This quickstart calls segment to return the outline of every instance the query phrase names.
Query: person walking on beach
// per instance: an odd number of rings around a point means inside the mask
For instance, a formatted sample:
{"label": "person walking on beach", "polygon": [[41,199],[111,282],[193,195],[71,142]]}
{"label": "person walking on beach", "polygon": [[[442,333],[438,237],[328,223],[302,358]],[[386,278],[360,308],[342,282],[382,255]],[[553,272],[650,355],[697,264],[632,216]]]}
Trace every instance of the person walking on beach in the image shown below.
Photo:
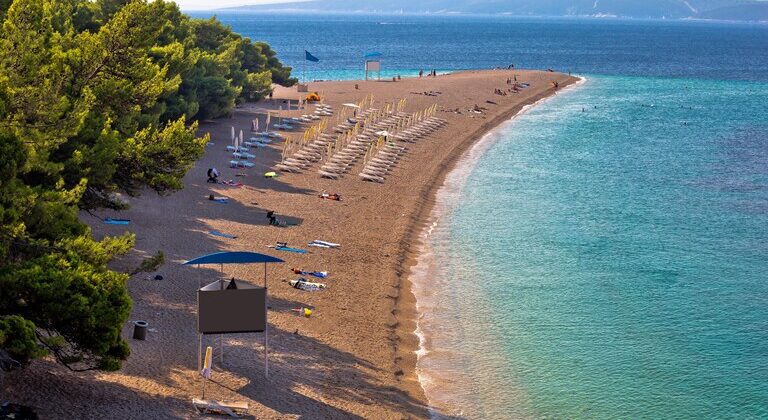
{"label": "person walking on beach", "polygon": [[420,78],[422,77],[424,72],[423,69],[420,69],[419,73],[418,73]]}

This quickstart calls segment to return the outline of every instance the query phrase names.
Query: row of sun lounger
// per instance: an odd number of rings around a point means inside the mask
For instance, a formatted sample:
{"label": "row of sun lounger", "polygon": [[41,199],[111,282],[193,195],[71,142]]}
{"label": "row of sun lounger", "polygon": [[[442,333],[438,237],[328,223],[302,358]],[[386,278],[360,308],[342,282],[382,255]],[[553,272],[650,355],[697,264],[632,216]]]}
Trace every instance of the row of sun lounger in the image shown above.
{"label": "row of sun lounger", "polygon": [[[320,160],[328,144],[335,139],[327,134],[321,134],[312,142],[308,143],[290,157],[284,160],[279,164],[275,165],[276,169],[286,172],[300,172],[309,167],[312,163]],[[304,115],[298,119],[304,122],[314,122],[323,118],[333,115],[333,109],[330,105],[322,104],[317,104],[315,112],[311,115]]]}
{"label": "row of sun lounger", "polygon": [[[366,157],[365,167],[359,175],[363,179],[376,182],[383,182],[385,177],[394,167],[397,161],[407,150],[402,143],[412,143],[442,127],[446,121],[435,117],[413,122],[414,115],[403,112],[387,112],[372,108],[360,112],[353,118],[349,118],[332,129],[336,133],[347,137],[346,143],[328,158],[327,154],[331,147],[338,147],[338,139],[332,135],[321,133],[314,140],[303,145],[298,151],[274,167],[279,170],[289,172],[300,172],[307,169],[314,163],[327,158],[318,172],[321,176],[332,179],[338,179],[348,173],[361,158]],[[375,142],[381,138],[385,130],[388,144],[379,148],[372,157],[368,157]],[[328,108],[321,108],[328,113],[333,112]],[[359,132],[353,136],[349,132]]]}
{"label": "row of sun lounger", "polygon": [[346,133],[365,121],[369,123],[363,127],[362,133],[356,136],[339,151],[338,151],[323,164],[318,172],[323,177],[333,179],[339,179],[350,170],[352,166],[370,150],[372,143],[379,137],[376,133],[386,129],[399,122],[403,117],[399,115],[389,114],[384,113],[375,108],[369,108],[358,115],[358,118],[350,118],[345,122],[335,127],[334,131],[342,133]]}
{"label": "row of sun lounger", "polygon": [[343,147],[344,148],[337,152],[332,156],[323,164],[318,172],[323,177],[334,179],[338,179],[348,172],[351,168],[368,150],[372,141],[370,137],[365,135],[358,135]]}
{"label": "row of sun lounger", "polygon": [[446,124],[446,121],[435,117],[431,117],[427,119],[419,122],[408,128],[388,137],[388,143],[379,149],[365,164],[363,170],[358,174],[361,179],[374,182],[383,183],[386,177],[394,168],[401,157],[407,152],[407,148],[396,141],[412,143],[426,136],[439,129]]}
{"label": "row of sun lounger", "polygon": [[[337,140],[329,134],[320,134],[315,140],[305,145],[290,157],[274,167],[280,170],[290,172],[299,172],[306,169],[308,163],[320,161],[326,153],[329,146]],[[345,135],[356,128],[360,122],[364,121],[379,110],[372,108],[362,112],[355,118],[350,118],[334,127],[333,131],[340,134]],[[339,154],[338,158],[342,159],[351,156],[351,150],[355,148],[354,144],[351,149]],[[337,160],[329,160],[329,167],[335,171],[339,169],[335,164]],[[295,161],[297,160],[302,161],[301,163]]]}
{"label": "row of sun lounger", "polygon": [[293,117],[283,119],[290,124],[300,125],[301,124],[310,124],[322,119],[324,117],[328,117],[333,115],[333,108],[329,105],[321,104],[317,104],[315,111],[311,114],[304,114],[300,117]]}
{"label": "row of sun lounger", "polygon": [[318,136],[315,140],[306,144],[298,151],[274,167],[277,169],[288,172],[299,172],[305,169],[314,162],[320,161],[325,153],[328,146],[336,141],[334,137],[323,133]]}

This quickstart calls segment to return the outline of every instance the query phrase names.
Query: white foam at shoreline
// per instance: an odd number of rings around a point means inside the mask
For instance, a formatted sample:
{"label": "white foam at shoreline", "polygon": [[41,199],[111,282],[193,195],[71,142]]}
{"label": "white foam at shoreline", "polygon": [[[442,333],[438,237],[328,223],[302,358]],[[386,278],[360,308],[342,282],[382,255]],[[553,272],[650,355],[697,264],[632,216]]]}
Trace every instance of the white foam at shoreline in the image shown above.
{"label": "white foam at shoreline", "polygon": [[[425,282],[433,268],[434,258],[429,244],[432,236],[439,224],[441,217],[448,208],[457,205],[469,174],[476,166],[487,150],[496,143],[504,132],[512,125],[517,118],[524,115],[531,109],[557,96],[552,95],[525,106],[511,118],[492,129],[473,145],[460,157],[455,166],[447,175],[443,184],[436,193],[435,205],[429,216],[429,227],[422,230],[419,236],[420,241],[416,263],[411,269],[410,278],[414,295],[416,299],[416,306],[417,318],[414,333],[419,338],[419,348],[414,352],[417,356],[416,373],[428,402],[430,414],[433,419],[440,416],[433,404],[434,399],[430,398],[431,390],[437,386],[434,376],[436,372],[428,372],[420,366],[423,362],[424,357],[430,354],[429,343],[429,338],[422,328],[425,317],[429,315],[429,297],[425,292],[426,286]],[[565,88],[558,93],[570,91],[586,83],[587,79],[580,76],[577,82]]]}

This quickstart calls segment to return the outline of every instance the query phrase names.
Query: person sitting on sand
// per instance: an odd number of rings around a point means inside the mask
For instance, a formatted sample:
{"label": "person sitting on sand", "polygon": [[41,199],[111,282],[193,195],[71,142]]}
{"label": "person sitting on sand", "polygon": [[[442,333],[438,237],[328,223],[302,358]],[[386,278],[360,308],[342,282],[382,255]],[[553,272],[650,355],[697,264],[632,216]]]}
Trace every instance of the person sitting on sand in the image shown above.
{"label": "person sitting on sand", "polygon": [[218,171],[215,167],[213,168],[209,168],[207,172],[208,179],[207,182],[210,183],[218,183],[217,177],[220,175]]}
{"label": "person sitting on sand", "polygon": [[266,216],[269,222],[269,225],[274,226],[281,226],[281,223],[277,218],[274,211],[270,210],[271,211],[268,211]]}

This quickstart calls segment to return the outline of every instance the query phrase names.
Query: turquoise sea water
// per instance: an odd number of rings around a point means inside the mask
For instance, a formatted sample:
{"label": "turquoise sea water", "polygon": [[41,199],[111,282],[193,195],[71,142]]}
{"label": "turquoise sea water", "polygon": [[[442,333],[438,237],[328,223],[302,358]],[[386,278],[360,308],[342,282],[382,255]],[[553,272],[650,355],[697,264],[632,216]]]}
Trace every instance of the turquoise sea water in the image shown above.
{"label": "turquoise sea water", "polygon": [[223,13],[218,17],[246,36],[270,42],[284,61],[301,69],[304,48],[322,60],[308,71],[308,78],[360,79],[361,55],[367,51],[382,51],[386,74],[412,75],[419,69],[455,70],[507,66],[569,70],[586,75],[587,82],[543,102],[488,135],[449,177],[438,198],[431,229],[424,233],[424,250],[412,277],[421,315],[418,334],[424,339],[418,370],[435,412],[478,418],[768,419],[768,25],[738,25],[718,23],[450,17],[331,15],[262,15]]}
{"label": "turquoise sea water", "polygon": [[429,338],[420,367],[426,378],[438,371],[437,380],[450,385],[446,393],[432,389],[438,402],[470,417],[625,418],[768,418],[768,96],[768,84],[651,78],[590,76],[585,84],[542,103],[490,135],[477,160],[454,173],[441,195],[426,252],[415,276],[423,310],[422,333]]}

